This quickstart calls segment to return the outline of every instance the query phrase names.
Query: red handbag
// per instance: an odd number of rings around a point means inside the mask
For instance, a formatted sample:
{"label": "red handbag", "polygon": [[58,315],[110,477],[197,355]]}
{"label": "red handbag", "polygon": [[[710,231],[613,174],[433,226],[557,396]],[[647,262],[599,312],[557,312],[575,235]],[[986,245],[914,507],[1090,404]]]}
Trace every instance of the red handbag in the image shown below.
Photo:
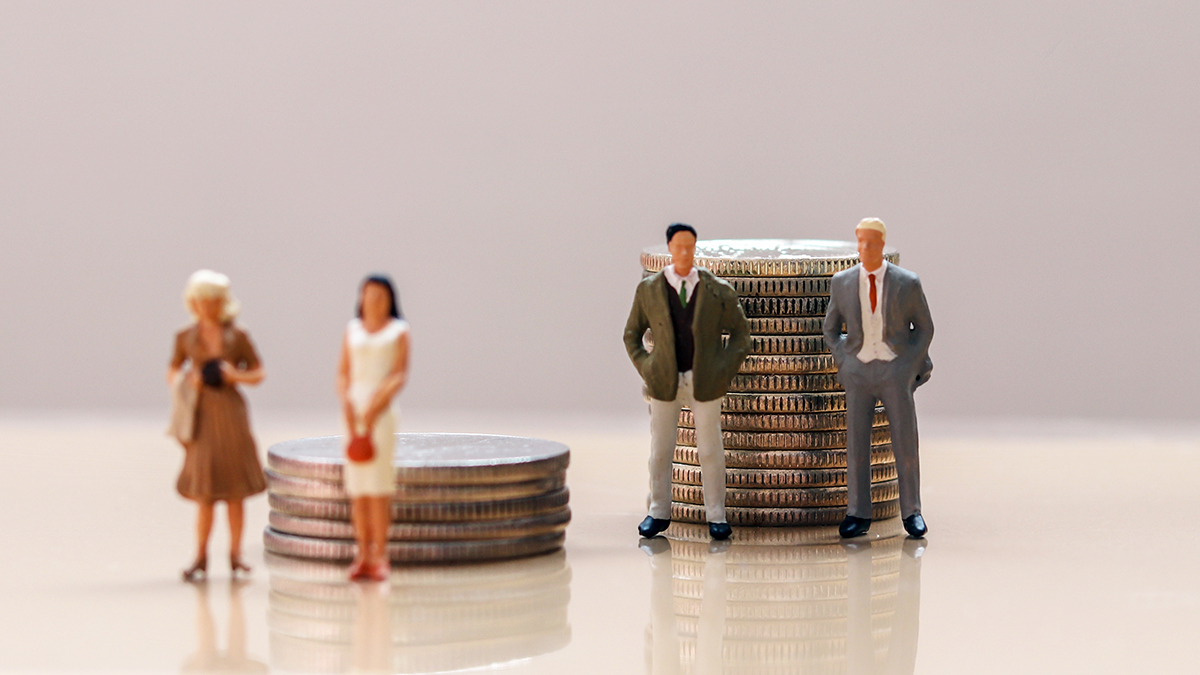
{"label": "red handbag", "polygon": [[375,456],[375,450],[370,436],[365,435],[361,436],[357,435],[353,435],[350,440],[346,451],[348,459],[355,462],[363,462],[370,461]]}

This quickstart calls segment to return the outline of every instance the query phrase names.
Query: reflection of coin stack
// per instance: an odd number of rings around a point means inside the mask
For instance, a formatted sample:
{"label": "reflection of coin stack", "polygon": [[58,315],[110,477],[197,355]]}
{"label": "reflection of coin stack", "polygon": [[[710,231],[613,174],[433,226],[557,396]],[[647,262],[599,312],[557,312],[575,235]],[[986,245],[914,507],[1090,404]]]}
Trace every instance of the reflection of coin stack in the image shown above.
{"label": "reflection of coin stack", "polygon": [[[667,662],[652,665],[651,672],[776,674],[791,673],[844,673],[877,672],[877,663],[904,663],[909,652],[914,653],[919,589],[912,555],[903,559],[900,523],[894,519],[876,525],[873,541],[859,541],[846,548],[839,544],[837,532],[828,528],[743,530],[733,542],[711,542],[705,526],[672,524],[669,543],[653,555],[652,622],[648,636],[651,658]],[[672,668],[670,651],[676,654],[678,669]]]}
{"label": "reflection of coin stack", "polygon": [[[570,515],[565,477],[570,451],[562,444],[530,438],[455,434],[398,434],[394,457],[398,485],[392,499],[389,553],[393,561],[403,563],[453,562],[508,558],[546,553],[561,547]],[[354,557],[354,536],[350,518],[350,505],[341,483],[343,458],[342,437],[323,437],[278,443],[268,450],[268,476],[270,524],[263,534],[266,550],[282,555],[331,560],[348,560]]]}
{"label": "reflection of coin stack", "polygon": [[537,558],[460,566],[408,567],[395,571],[389,594],[371,586],[346,585],[344,566],[267,554],[266,562],[270,574],[269,623],[272,667],[281,671],[326,673],[357,672],[441,672],[488,667],[555,651],[570,643],[571,632],[567,615],[571,572],[562,551]]}
{"label": "reflection of coin stack", "polygon": [[[857,249],[853,243],[816,240],[714,240],[697,242],[695,262],[734,286],[751,326],[752,348],[723,402],[721,422],[725,448],[727,521],[741,526],[793,526],[837,523],[845,516],[847,502],[845,394],[836,378],[836,368],[821,333],[832,274],[857,264]],[[692,412],[682,410],[672,483],[672,519],[684,522],[705,523],[701,479]],[[898,486],[884,409],[877,408],[872,436],[872,497],[875,520],[898,515]],[[665,245],[644,250],[641,263],[648,275],[671,263]],[[889,248],[884,257],[898,263],[898,254]]]}

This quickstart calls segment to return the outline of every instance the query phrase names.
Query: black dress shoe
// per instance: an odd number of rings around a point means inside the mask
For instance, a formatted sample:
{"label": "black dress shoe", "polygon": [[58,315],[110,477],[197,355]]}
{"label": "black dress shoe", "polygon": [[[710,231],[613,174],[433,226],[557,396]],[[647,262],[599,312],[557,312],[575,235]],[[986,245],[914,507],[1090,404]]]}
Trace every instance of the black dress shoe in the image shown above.
{"label": "black dress shoe", "polygon": [[711,538],[715,540],[728,540],[732,533],[732,527],[726,522],[717,523],[709,522],[708,526]]}
{"label": "black dress shoe", "polygon": [[903,524],[905,529],[911,537],[918,539],[924,537],[928,530],[921,514],[917,513],[908,517],[903,520]]}
{"label": "black dress shoe", "polygon": [[670,519],[658,519],[648,516],[638,525],[638,531],[640,536],[648,538],[656,535],[666,530],[670,524]]}
{"label": "black dress shoe", "polygon": [[872,521],[868,518],[861,518],[848,515],[842,522],[839,527],[839,533],[842,538],[851,538],[865,535],[868,531]]}

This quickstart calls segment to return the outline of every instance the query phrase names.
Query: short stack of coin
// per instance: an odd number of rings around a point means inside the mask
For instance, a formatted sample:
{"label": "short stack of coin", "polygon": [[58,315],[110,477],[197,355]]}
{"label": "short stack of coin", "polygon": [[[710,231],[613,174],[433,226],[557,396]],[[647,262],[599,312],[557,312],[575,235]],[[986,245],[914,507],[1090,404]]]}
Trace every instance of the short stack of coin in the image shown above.
{"label": "short stack of coin", "polygon": [[[832,275],[858,263],[855,243],[815,240],[713,240],[697,242],[695,263],[734,286],[750,324],[752,347],[723,402],[721,423],[724,439],[727,483],[726,508],[728,521],[735,526],[800,526],[838,523],[845,516],[847,503],[845,394],[836,378],[836,367],[821,334]],[[700,469],[691,410],[681,412],[673,476],[672,519],[692,523],[705,523]],[[873,519],[898,516],[898,487],[886,416],[881,406],[876,413],[872,438],[872,483]],[[646,249],[641,258],[645,274],[655,273],[671,263],[665,245]],[[884,258],[898,263],[897,251],[886,249]]]}
{"label": "short stack of coin", "polygon": [[[561,548],[570,516],[566,475],[570,450],[560,443],[520,437],[458,434],[397,434],[395,451],[396,487],[392,500],[389,557],[395,563],[444,563],[501,559],[541,554]],[[274,444],[268,452],[269,525],[264,532],[264,547],[274,554],[304,558],[343,561],[354,558],[355,548],[350,503],[340,481],[344,462],[343,437],[320,437]]]}
{"label": "short stack of coin", "polygon": [[336,563],[298,559],[266,553],[266,563],[270,576],[268,621],[272,667],[281,672],[327,673],[364,672],[426,673],[495,668],[502,664],[536,657],[565,647],[572,637],[568,616],[571,572],[564,553],[560,551],[536,558],[465,565],[406,567],[395,570],[390,591],[345,583],[345,567]]}

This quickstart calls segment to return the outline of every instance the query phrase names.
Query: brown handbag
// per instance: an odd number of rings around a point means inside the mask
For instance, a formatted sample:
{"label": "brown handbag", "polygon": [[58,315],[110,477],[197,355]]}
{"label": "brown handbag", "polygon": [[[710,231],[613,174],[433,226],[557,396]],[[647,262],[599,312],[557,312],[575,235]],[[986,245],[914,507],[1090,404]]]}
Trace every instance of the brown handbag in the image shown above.
{"label": "brown handbag", "polygon": [[370,461],[375,456],[375,450],[370,436],[366,435],[352,435],[347,447],[346,453],[349,460],[356,462],[363,462]]}

